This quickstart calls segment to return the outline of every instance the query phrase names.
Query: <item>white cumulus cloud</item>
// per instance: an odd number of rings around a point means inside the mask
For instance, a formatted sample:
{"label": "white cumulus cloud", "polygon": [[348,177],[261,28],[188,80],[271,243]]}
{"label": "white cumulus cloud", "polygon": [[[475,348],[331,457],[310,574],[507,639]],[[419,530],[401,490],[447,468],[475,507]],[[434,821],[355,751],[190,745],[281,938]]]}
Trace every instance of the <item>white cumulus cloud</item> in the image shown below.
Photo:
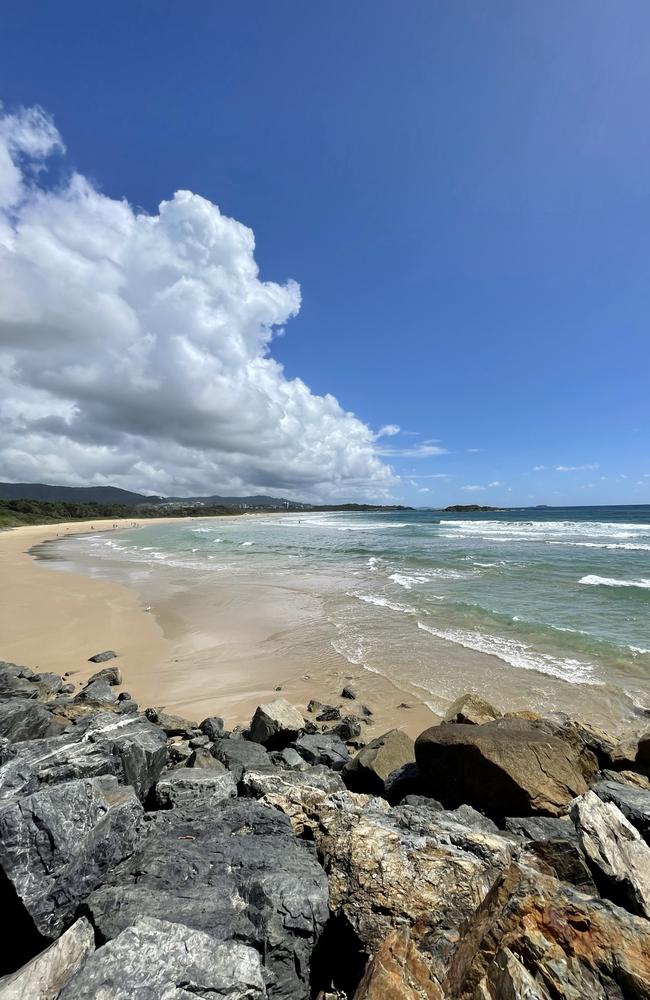
{"label": "white cumulus cloud", "polygon": [[53,123],[43,111],[37,108],[0,116],[0,479],[106,484],[165,493],[277,491],[308,497],[388,496],[397,479],[378,454],[375,433],[329,395],[317,396],[299,379],[289,379],[268,352],[273,337],[300,308],[300,286],[262,281],[254,256],[254,234],[249,228],[222,214],[215,204],[189,191],[178,191],[152,216],[102,194],[84,177],[75,173],[56,187],[49,183],[45,160],[65,147]]}

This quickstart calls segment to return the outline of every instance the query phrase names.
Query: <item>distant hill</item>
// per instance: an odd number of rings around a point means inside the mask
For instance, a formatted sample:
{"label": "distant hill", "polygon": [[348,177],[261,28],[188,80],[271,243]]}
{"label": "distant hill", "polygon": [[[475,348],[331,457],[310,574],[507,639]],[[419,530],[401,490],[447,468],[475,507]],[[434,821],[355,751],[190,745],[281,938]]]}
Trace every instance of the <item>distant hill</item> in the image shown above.
{"label": "distant hill", "polygon": [[283,509],[297,511],[324,510],[338,510],[409,509],[396,506],[390,507],[362,504],[316,505],[265,495],[255,495],[238,497],[213,495],[209,496],[177,497],[150,496],[113,487],[71,487],[32,483],[0,483],[0,500],[27,500],[51,502],[93,503],[107,505],[119,505],[128,507],[167,508],[190,507],[199,512],[202,508],[259,509]]}

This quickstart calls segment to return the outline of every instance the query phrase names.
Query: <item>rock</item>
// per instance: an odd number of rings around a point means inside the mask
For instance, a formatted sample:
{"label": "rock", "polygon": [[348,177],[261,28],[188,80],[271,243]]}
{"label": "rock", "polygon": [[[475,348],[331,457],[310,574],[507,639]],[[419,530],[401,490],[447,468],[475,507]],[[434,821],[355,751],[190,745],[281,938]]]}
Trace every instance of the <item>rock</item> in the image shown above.
{"label": "rock", "polygon": [[214,806],[181,806],[153,814],[148,834],[135,854],[111,873],[106,883],[92,893],[85,907],[102,938],[110,940],[140,917],[153,917],[177,922],[210,935],[217,940],[235,940],[255,947],[263,957],[268,994],[286,1000],[300,1000],[309,995],[310,954],[328,916],[326,877],[311,846],[295,838],[288,819],[276,810],[253,800],[233,799]]}
{"label": "rock", "polygon": [[307,706],[307,711],[310,713],[318,712],[323,706],[321,702],[314,699],[310,699]]}
{"label": "rock", "polygon": [[346,784],[351,790],[376,795],[386,794],[386,783],[393,772],[414,761],[415,757],[413,740],[401,730],[393,729],[368,743],[343,769],[343,776]]}
{"label": "rock", "polygon": [[260,705],[256,710],[251,723],[249,738],[253,742],[261,744],[271,749],[280,749],[294,741],[304,727],[304,719],[298,710],[283,699],[277,699],[276,701]]}
{"label": "rock", "polygon": [[144,799],[152,786],[157,780],[166,761],[167,753],[165,734],[141,716],[117,716],[104,713],[83,720],[70,727],[62,735],[15,744],[15,754],[0,767],[0,799],[17,794],[30,794],[42,784],[51,785],[77,778],[113,774],[124,784],[131,784],[140,798]]}
{"label": "rock", "polygon": [[351,700],[356,700],[357,696],[353,686],[347,685],[342,688],[341,697]]}
{"label": "rock", "polygon": [[[556,879],[520,863],[514,863],[490,896],[467,922],[450,958],[441,968],[434,949],[431,966],[435,981],[442,987],[443,996],[482,1000],[535,1000],[549,996],[556,1000],[613,1000],[619,998],[646,1000],[650,995],[650,924],[607,901],[591,897]],[[518,968],[504,971],[505,948],[517,958],[534,982],[534,988]]]}
{"label": "rock", "polygon": [[117,665],[116,666],[108,667],[96,672],[89,678],[88,685],[99,681],[104,681],[113,686],[118,686],[122,684],[122,674],[120,669]]}
{"label": "rock", "polygon": [[467,693],[455,700],[444,715],[444,722],[479,725],[496,720],[502,714],[488,702],[477,694]]}
{"label": "rock", "polygon": [[304,771],[309,770],[310,766],[304,758],[299,755],[295,749],[290,747],[280,751],[273,751],[269,756],[275,766],[285,770]]}
{"label": "rock", "polygon": [[369,718],[373,716],[373,711],[367,705],[361,704],[360,708],[362,716]]}
{"label": "rock", "polygon": [[166,773],[158,782],[155,789],[156,802],[159,808],[171,808],[181,803],[204,802],[209,806],[237,796],[237,788],[232,774],[227,771],[220,772],[212,769],[205,769],[195,766],[174,770]]}
{"label": "rock", "polygon": [[643,775],[637,772],[626,770],[616,771],[609,769],[602,769],[596,776],[596,782],[602,780],[628,784],[650,791],[650,779]]}
{"label": "rock", "polygon": [[57,1000],[61,991],[81,965],[86,957],[94,950],[94,933],[88,921],[84,918],[80,918],[59,937],[55,942],[17,971],[0,980],[0,1000]]}
{"label": "rock", "polygon": [[577,831],[571,820],[567,817],[525,816],[527,817],[508,817],[505,821],[505,829],[516,834],[529,841],[541,842],[556,839],[575,839],[576,843],[578,839]]}
{"label": "rock", "polygon": [[216,942],[209,934],[169,921],[146,917],[140,919],[91,955],[60,994],[60,1000],[133,1000],[181,1000],[186,997],[223,998],[230,1000],[252,1000],[265,997],[260,957],[254,949],[234,941]]}
{"label": "rock", "polygon": [[225,738],[214,742],[211,753],[214,758],[224,764],[227,769],[232,772],[234,778],[237,784],[249,769],[259,770],[272,766],[268,753],[262,745],[241,739],[229,739]]}
{"label": "rock", "polygon": [[117,653],[111,650],[107,650],[89,657],[89,662],[98,663],[102,663],[117,657]]}
{"label": "rock", "polygon": [[354,716],[345,716],[332,730],[342,741],[346,742],[351,741],[359,737],[361,733],[361,727],[358,719]]}
{"label": "rock", "polygon": [[[168,743],[168,755],[170,763],[177,764],[188,765],[189,761],[194,757],[194,753],[187,742]],[[210,760],[217,764],[212,757],[208,755]],[[221,765],[224,771],[223,765]]]}
{"label": "rock", "polygon": [[[131,853],[139,840],[142,808],[131,788],[120,787],[113,776],[104,776],[70,781],[63,784],[42,788],[30,795],[8,799],[0,805],[0,865],[40,934],[47,938],[57,937],[72,918],[78,905],[101,880],[107,872]],[[8,904],[5,900],[5,916],[9,919]]]}
{"label": "rock", "polygon": [[205,719],[201,722],[199,728],[212,742],[222,737],[223,737],[225,729],[224,720],[220,717],[210,717]]}
{"label": "rock", "polygon": [[341,712],[338,707],[329,705],[322,705],[317,716],[317,720],[322,722],[339,720],[341,717]]}
{"label": "rock", "polygon": [[431,980],[428,967],[413,942],[407,927],[390,932],[369,961],[362,979],[354,995],[354,1000],[442,1000],[442,994],[438,986]]}
{"label": "rock", "polygon": [[423,791],[423,784],[416,761],[412,761],[396,769],[389,774],[384,783],[384,795],[393,805],[402,801],[406,796],[416,796]]}
{"label": "rock", "polygon": [[6,738],[12,742],[24,741],[59,735],[65,730],[68,722],[60,717],[55,717],[51,711],[35,700],[21,697],[14,697],[6,701],[0,701],[0,736]]}
{"label": "rock", "polygon": [[650,845],[650,790],[623,783],[617,781],[605,780],[594,784],[591,789],[603,802],[613,802],[620,810],[626,818],[639,832],[646,842]]}
{"label": "rock", "polygon": [[216,773],[223,773],[227,771],[226,766],[220,761],[213,757],[209,749],[201,749],[191,750],[191,755],[187,763],[187,767],[213,771]]}
{"label": "rock", "polygon": [[603,802],[592,790],[572,804],[571,815],[578,831],[581,844],[602,894],[624,906],[640,916],[650,919],[650,849],[637,831],[613,802]]}
{"label": "rock", "polygon": [[293,743],[293,749],[306,761],[312,765],[321,764],[339,772],[350,760],[350,755],[345,745],[338,736],[327,734],[315,734],[311,735],[303,735]]}
{"label": "rock", "polygon": [[344,791],[345,787],[339,775],[325,767],[321,767],[304,772],[275,770],[257,772],[252,770],[247,772],[242,779],[241,788],[242,794],[257,798],[272,795],[277,796],[288,795],[290,790],[307,788],[323,793],[322,798],[332,793]]}
{"label": "rock", "polygon": [[[60,689],[60,694],[73,694],[75,690],[75,685],[72,683],[67,683],[62,685]],[[118,698],[119,700],[119,695]]]}
{"label": "rock", "polygon": [[76,703],[90,702],[99,705],[110,705],[116,703],[118,699],[116,694],[113,690],[112,685],[106,680],[98,680],[88,684],[75,696],[74,701]]}
{"label": "rock", "polygon": [[197,725],[190,720],[152,708],[147,708],[144,713],[147,719],[163,729],[168,737],[181,736],[186,737],[197,732]]}
{"label": "rock", "polygon": [[122,715],[138,714],[138,704],[132,699],[126,699],[124,700],[118,700],[118,704],[117,711]]}
{"label": "rock", "polygon": [[558,878],[574,885],[583,891],[593,895],[599,895],[582,849],[576,829],[569,818],[536,817],[508,818],[505,822],[505,829],[519,836],[526,842],[526,847]]}
{"label": "rock", "polygon": [[548,728],[541,724],[519,719],[501,719],[480,726],[460,724],[435,726],[420,734],[415,745],[417,762],[429,793],[451,807],[466,803],[495,818],[536,814],[559,815],[566,812],[572,799],[587,790],[581,754],[571,743],[551,734]]}

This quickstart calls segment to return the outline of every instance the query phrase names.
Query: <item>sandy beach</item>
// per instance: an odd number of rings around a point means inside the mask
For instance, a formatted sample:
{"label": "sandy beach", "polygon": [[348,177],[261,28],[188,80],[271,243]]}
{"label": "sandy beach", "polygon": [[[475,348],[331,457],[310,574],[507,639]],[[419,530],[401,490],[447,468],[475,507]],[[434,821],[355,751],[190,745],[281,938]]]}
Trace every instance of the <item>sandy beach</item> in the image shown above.
{"label": "sandy beach", "polygon": [[[142,707],[156,706],[198,721],[211,714],[222,715],[229,726],[248,722],[258,703],[282,696],[303,710],[312,697],[326,703],[339,703],[342,685],[352,683],[360,701],[374,710],[373,724],[366,729],[368,737],[396,726],[414,736],[438,719],[414,689],[399,688],[384,677],[354,666],[338,654],[317,655],[310,639],[319,616],[306,595],[287,589],[218,582],[207,592],[195,588],[190,578],[170,592],[161,588],[148,612],[148,598],[129,585],[53,569],[47,558],[35,558],[31,550],[66,537],[91,531],[91,521],[15,528],[0,533],[0,564],[4,586],[0,614],[0,658],[45,671],[68,673],[75,684],[83,683],[97,668],[87,658],[107,648],[118,652],[124,685]],[[178,522],[179,518],[159,518],[152,520],[92,521],[92,531],[115,531],[143,524]]]}

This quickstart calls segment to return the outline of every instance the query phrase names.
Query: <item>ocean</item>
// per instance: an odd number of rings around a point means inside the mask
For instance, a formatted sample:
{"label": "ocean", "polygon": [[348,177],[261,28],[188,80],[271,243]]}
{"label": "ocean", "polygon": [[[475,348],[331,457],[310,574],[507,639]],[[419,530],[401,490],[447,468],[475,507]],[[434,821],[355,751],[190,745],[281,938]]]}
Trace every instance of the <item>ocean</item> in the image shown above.
{"label": "ocean", "polygon": [[175,576],[208,588],[214,583],[263,580],[276,587],[299,588],[317,597],[331,648],[350,663],[416,687],[436,711],[466,689],[478,690],[498,703],[552,709],[592,704],[628,717],[650,709],[650,506],[540,508],[464,514],[425,510],[367,513],[284,514],[147,526],[110,535],[83,536],[66,540],[66,554],[74,559],[74,552],[95,574],[115,576],[118,565],[146,589],[146,579]]}

